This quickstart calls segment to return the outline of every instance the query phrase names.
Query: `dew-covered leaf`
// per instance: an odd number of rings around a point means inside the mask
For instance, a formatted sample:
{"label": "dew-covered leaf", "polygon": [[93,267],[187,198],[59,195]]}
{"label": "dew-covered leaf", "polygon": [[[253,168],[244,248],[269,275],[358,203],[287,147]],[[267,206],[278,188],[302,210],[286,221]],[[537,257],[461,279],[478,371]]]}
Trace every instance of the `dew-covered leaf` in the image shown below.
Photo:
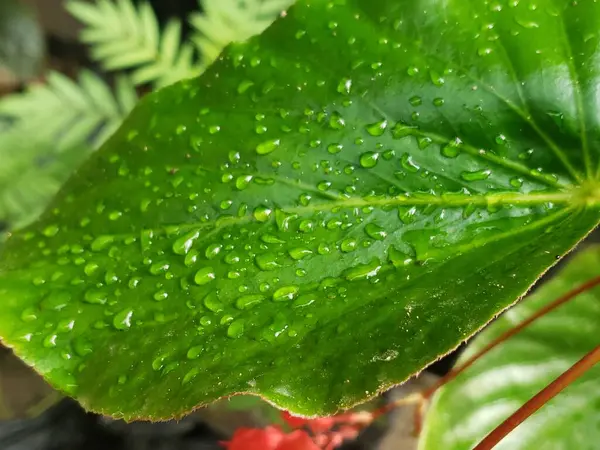
{"label": "dew-covered leaf", "polygon": [[259,37],[231,46],[202,77],[177,84],[145,98],[118,133],[78,171],[38,223],[11,237],[0,261],[0,336],[52,383],[95,411],[127,418],[168,418],[236,392],[254,393],[299,414],[333,414],[404,380],[460,343],[525,292],[538,276],[595,226],[599,218],[598,141],[596,34],[600,4],[583,2],[556,7],[553,2],[489,2],[457,0],[302,0]]}
{"label": "dew-covered leaf", "polygon": [[[420,444],[422,450],[462,450],[470,449],[523,404],[596,346],[600,319],[600,288],[594,288],[541,318],[482,358],[464,373],[437,393],[428,412]],[[600,366],[592,369],[542,408],[500,442],[496,449],[501,450],[573,449],[594,450],[600,440]],[[458,362],[465,360],[480,350],[490,342],[562,295],[598,275],[600,264],[600,246],[596,245],[577,255],[555,278],[526,300],[506,313],[476,338]]]}

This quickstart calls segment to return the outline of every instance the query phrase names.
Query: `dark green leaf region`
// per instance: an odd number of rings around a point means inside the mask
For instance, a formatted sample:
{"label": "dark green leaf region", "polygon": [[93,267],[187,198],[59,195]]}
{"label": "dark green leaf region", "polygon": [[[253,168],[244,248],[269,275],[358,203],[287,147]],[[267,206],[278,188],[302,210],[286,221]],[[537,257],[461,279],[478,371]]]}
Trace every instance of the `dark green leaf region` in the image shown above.
{"label": "dark green leaf region", "polygon": [[327,415],[356,404],[413,375],[463,341],[522,295],[540,274],[595,227],[600,217],[599,39],[600,3],[541,0],[302,0],[259,37],[229,47],[205,74],[150,95],[138,106],[117,134],[73,176],[39,222],[9,237],[0,260],[0,337],[53,384],[92,410],[127,419],[163,419],[181,415],[218,398],[242,392],[260,395],[278,406],[303,415]]}

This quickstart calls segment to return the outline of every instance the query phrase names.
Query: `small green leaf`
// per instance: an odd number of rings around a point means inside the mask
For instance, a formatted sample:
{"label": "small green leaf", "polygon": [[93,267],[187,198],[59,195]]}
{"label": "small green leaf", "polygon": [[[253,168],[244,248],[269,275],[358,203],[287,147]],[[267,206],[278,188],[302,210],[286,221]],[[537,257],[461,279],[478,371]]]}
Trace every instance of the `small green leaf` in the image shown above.
{"label": "small green leaf", "polygon": [[[76,173],[38,223],[14,235],[7,242],[0,263],[0,337],[58,387],[92,410],[125,418],[169,418],[240,391],[258,395],[301,415],[330,414],[358,403],[407,378],[461,343],[524,293],[538,276],[595,227],[600,217],[598,121],[596,94],[596,24],[600,18],[600,3],[535,8],[506,1],[491,5],[477,0],[305,0],[299,2],[261,36],[230,47],[201,78],[182,82],[144,98],[118,133]],[[67,292],[71,300],[59,310],[43,307],[45,297]],[[20,317],[27,308],[39,310],[36,320],[24,322]],[[64,320],[75,321],[71,330],[56,330]]]}
{"label": "small green leaf", "polygon": [[[434,398],[428,412],[420,444],[422,450],[457,450],[470,449],[523,404],[566,370],[598,344],[597,338],[600,321],[600,288],[594,288],[546,315],[483,357],[464,373],[439,391]],[[588,372],[507,436],[496,448],[513,450],[562,449],[595,449],[600,441],[600,391],[599,387],[600,371],[599,365]],[[461,357],[458,364],[473,355],[493,340],[565,293],[598,275],[600,264],[600,246],[593,246],[574,257],[556,277],[523,302],[503,315],[476,338]]]}

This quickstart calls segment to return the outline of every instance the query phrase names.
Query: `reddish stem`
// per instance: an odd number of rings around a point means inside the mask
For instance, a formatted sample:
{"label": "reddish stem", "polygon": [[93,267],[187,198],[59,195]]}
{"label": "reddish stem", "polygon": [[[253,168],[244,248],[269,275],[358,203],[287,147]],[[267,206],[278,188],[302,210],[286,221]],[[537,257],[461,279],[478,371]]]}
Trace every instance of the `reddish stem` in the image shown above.
{"label": "reddish stem", "polygon": [[520,424],[562,391],[564,389],[574,382],[600,361],[600,346],[598,346],[590,352],[545,388],[533,397],[500,425],[484,438],[473,450],[488,450],[492,449],[505,437]]}
{"label": "reddish stem", "polygon": [[539,310],[533,315],[516,326],[507,331],[495,339],[457,368],[447,374],[431,387],[425,390],[422,394],[425,400],[431,397],[436,390],[454,379],[472,365],[477,360],[501,343],[513,336],[538,319],[572,299],[581,293],[600,285],[600,275],[573,289]]}
{"label": "reddish stem", "polygon": [[412,394],[397,400],[395,400],[375,410],[370,413],[370,417],[368,419],[365,423],[369,423],[373,421],[399,407],[409,405],[414,405],[418,406],[423,403],[423,399],[421,393],[415,393],[417,394]]}

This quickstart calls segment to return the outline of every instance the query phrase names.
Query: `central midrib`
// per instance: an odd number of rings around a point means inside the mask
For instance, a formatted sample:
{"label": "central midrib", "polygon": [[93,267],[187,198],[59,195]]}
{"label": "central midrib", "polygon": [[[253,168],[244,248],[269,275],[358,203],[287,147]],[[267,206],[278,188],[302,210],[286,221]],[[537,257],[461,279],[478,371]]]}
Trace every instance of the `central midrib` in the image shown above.
{"label": "central midrib", "polygon": [[582,204],[600,204],[600,198],[591,197],[582,195],[573,189],[573,191],[528,193],[498,193],[470,195],[459,193],[453,193],[437,195],[431,194],[410,194],[391,197],[355,197],[313,204],[314,205],[285,208],[281,208],[285,212],[300,214],[309,212],[327,210],[339,208],[347,208],[371,206],[412,206],[433,205],[450,207],[473,206],[500,206],[504,205],[527,206],[534,206],[548,203],[573,205]]}
{"label": "central midrib", "polygon": [[[600,205],[600,195],[590,196],[573,189],[566,191],[555,192],[513,193],[508,192],[472,195],[453,193],[438,195],[422,193],[409,194],[390,197],[355,197],[331,199],[327,201],[306,206],[286,207],[277,208],[287,214],[302,215],[323,211],[374,206],[375,207],[405,207],[434,205],[442,207],[457,207],[476,206],[480,207],[495,206],[516,206],[523,207],[547,204],[559,204],[571,207]],[[253,215],[246,215],[241,217],[231,216],[225,216],[211,223],[193,223],[178,225],[181,231],[214,227],[208,234],[211,235],[223,228],[253,221]]]}
{"label": "central midrib", "polygon": [[[405,194],[391,197],[377,196],[339,198],[331,199],[305,206],[273,206],[273,214],[277,208],[286,214],[297,215],[304,215],[328,210],[333,211],[350,208],[373,207],[406,207],[434,205],[447,208],[474,206],[480,207],[511,206],[524,207],[548,204],[569,206],[571,210],[580,207],[593,207],[600,206],[600,192],[591,191],[579,188],[572,188],[568,190],[553,192],[533,192],[529,193],[507,192],[468,195],[463,193],[450,193],[438,195],[422,193]],[[143,230],[158,233],[165,232],[167,228],[175,226],[182,232],[193,230],[211,230],[204,238],[224,228],[254,221],[254,217],[250,214],[241,217],[237,216],[222,216],[214,221],[171,224],[166,224],[157,228]],[[130,237],[130,233],[111,235],[115,237]]]}

